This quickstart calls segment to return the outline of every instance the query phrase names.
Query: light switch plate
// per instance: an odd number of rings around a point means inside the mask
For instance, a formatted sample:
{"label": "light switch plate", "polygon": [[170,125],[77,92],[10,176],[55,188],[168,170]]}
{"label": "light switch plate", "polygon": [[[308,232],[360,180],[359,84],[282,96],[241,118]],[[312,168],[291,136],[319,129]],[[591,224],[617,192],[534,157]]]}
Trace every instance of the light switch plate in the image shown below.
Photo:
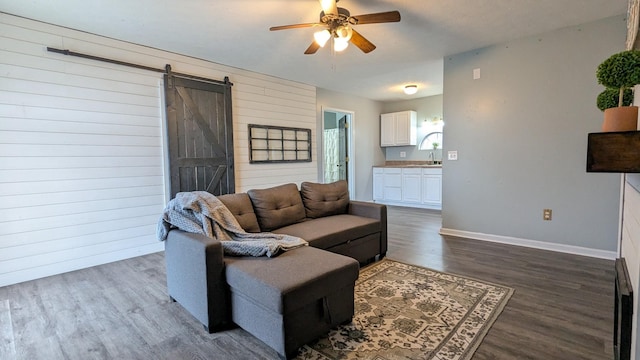
{"label": "light switch plate", "polygon": [[458,155],[457,151],[449,151],[447,152],[448,160],[453,161],[457,160],[458,159]]}
{"label": "light switch plate", "polygon": [[406,156],[406,152],[405,151],[401,151],[400,153],[400,157],[403,158],[407,157]]}

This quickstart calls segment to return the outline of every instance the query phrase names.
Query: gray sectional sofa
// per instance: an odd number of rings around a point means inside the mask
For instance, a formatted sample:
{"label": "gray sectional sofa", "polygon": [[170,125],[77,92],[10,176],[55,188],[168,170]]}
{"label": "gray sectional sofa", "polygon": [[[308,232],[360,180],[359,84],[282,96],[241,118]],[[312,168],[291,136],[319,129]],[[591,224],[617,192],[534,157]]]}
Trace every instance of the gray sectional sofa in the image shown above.
{"label": "gray sectional sofa", "polygon": [[171,298],[178,302],[204,325],[210,333],[235,323],[277,351],[283,359],[292,357],[299,347],[315,339],[337,325],[350,322],[354,312],[354,299],[353,292],[359,269],[359,265],[385,256],[387,249],[387,215],[385,205],[350,200],[346,182],[340,181],[332,184],[302,183],[299,190],[296,184],[287,184],[268,189],[250,190],[246,193],[223,195],[218,197],[231,212],[246,232],[269,232],[293,235],[307,240],[310,245],[285,252],[273,258],[224,256],[220,240],[175,229],[169,231],[165,244],[168,292]]}

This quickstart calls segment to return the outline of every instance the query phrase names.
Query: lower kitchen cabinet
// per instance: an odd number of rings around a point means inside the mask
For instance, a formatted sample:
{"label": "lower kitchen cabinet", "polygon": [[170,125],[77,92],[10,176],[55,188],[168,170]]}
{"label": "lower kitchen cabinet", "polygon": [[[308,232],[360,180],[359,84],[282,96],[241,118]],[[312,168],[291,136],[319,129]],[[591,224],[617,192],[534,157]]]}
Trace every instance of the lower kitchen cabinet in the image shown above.
{"label": "lower kitchen cabinet", "polygon": [[373,200],[376,202],[390,205],[437,209],[441,209],[442,201],[442,168],[420,167],[373,167]]}

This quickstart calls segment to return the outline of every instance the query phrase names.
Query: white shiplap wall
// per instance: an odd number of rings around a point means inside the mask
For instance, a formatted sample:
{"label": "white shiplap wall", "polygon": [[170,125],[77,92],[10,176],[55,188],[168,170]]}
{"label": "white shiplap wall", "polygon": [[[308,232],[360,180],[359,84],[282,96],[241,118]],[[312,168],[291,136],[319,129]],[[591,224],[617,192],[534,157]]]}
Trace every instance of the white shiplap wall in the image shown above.
{"label": "white shiplap wall", "polygon": [[[633,299],[634,303],[633,330],[631,354],[632,353],[631,359],[637,359],[638,335],[638,318],[640,315],[638,296],[640,289],[640,188],[637,189],[632,186],[630,182],[625,182],[623,210],[621,257],[625,258],[634,294]],[[627,175],[637,177],[639,175]],[[636,186],[640,185],[639,182]]]}
{"label": "white shiplap wall", "polygon": [[[625,174],[623,180],[621,230],[620,257],[625,258],[626,263],[632,287],[634,292],[633,299],[632,343],[631,348],[631,359],[637,359],[640,354],[640,333],[638,330],[640,314],[640,303],[638,294],[640,294],[640,174]],[[640,97],[635,97],[634,102],[634,106],[640,106]],[[635,85],[635,93],[640,92],[640,85]],[[637,128],[640,130],[640,123]]]}
{"label": "white shiplap wall", "polygon": [[71,50],[161,68],[170,63],[174,71],[217,79],[228,76],[233,83],[234,136],[236,160],[236,188],[238,192],[290,182],[313,181],[317,179],[316,146],[313,142],[313,163],[254,165],[248,163],[247,123],[302,127],[315,130],[315,88],[310,86],[171,53],[58,27],[0,13],[0,286],[10,284],[162,250],[164,246],[155,239],[155,226],[166,201],[165,148],[161,74],[47,52],[47,46]]}

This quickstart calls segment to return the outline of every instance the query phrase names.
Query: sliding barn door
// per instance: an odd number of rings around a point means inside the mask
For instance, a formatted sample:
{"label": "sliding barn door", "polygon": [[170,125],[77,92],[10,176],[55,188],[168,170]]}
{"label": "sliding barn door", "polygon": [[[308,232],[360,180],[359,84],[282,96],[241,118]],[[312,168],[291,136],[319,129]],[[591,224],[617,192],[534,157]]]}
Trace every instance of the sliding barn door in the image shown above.
{"label": "sliding barn door", "polygon": [[222,84],[206,82],[170,75],[165,75],[165,93],[166,101],[171,195],[172,199],[178,192],[193,191],[207,191],[215,195],[235,193],[233,141],[231,106],[231,84],[227,82]]}

